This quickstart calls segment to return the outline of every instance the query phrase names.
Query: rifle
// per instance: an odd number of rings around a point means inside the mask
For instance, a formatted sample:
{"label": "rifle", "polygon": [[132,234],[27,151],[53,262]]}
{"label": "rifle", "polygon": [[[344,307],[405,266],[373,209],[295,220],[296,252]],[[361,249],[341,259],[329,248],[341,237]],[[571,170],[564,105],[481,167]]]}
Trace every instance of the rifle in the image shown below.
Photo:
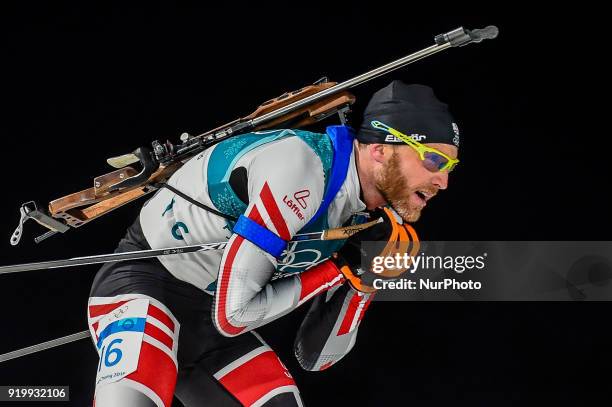
{"label": "rifle", "polygon": [[482,29],[468,30],[461,27],[446,33],[435,36],[433,45],[340,83],[330,82],[325,77],[311,85],[292,92],[287,92],[262,104],[251,114],[195,136],[185,133],[181,135],[179,143],[153,141],[150,147],[140,147],[131,153],[109,158],[106,162],[117,170],[94,178],[92,187],[51,201],[45,210],[32,200],[20,206],[20,222],[10,239],[11,245],[17,245],[23,233],[23,225],[29,218],[50,230],[34,239],[37,243],[59,232],[64,233],[72,228],[77,228],[113,210],[159,189],[181,165],[208,148],[230,137],[244,133],[282,126],[295,128],[313,124],[338,113],[341,123],[346,124],[348,113],[356,98],[347,90],[366,82],[451,47],[457,47],[497,37],[498,27],[489,26]]}
{"label": "rifle", "polygon": [[[77,228],[100,216],[158,189],[182,164],[206,149],[234,135],[280,126],[300,127],[315,123],[335,114],[339,114],[340,120],[344,125],[355,98],[348,90],[370,80],[451,47],[457,47],[497,37],[498,27],[489,26],[483,29],[468,30],[461,27],[433,38],[436,44],[340,83],[330,82],[324,79],[296,91],[286,93],[261,105],[251,114],[196,136],[184,133],[179,144],[152,142],[151,148],[141,147],[132,153],[108,159],[108,163],[117,170],[95,178],[93,187],[49,202],[48,209],[39,208],[34,201],[24,203],[20,208],[21,218],[18,226],[11,238],[11,245],[18,244],[22,235],[24,222],[30,218],[50,230],[35,239],[37,243],[59,232],[64,233],[72,228]],[[202,251],[221,248],[224,242],[134,252],[93,256],[1,267],[0,274],[50,268],[65,267],[163,255],[171,255],[194,251]],[[89,337],[89,330],[77,333],[0,355],[0,363],[9,360],[69,343]],[[317,239],[342,239],[378,222],[374,221],[365,224],[295,236],[294,239],[308,240]],[[131,164],[138,164],[138,170]]]}

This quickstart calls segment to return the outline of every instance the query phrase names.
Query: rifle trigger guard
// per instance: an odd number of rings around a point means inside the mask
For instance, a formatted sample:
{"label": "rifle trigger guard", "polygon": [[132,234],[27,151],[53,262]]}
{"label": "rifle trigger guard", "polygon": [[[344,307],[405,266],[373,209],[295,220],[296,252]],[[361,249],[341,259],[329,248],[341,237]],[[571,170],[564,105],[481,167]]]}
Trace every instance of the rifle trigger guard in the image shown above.
{"label": "rifle trigger guard", "polygon": [[155,159],[153,157],[151,150],[145,147],[140,147],[132,153],[139,159],[143,169],[137,174],[124,180],[119,182],[111,187],[109,191],[114,191],[120,189],[138,186],[148,181],[150,177],[159,167],[159,162]]}

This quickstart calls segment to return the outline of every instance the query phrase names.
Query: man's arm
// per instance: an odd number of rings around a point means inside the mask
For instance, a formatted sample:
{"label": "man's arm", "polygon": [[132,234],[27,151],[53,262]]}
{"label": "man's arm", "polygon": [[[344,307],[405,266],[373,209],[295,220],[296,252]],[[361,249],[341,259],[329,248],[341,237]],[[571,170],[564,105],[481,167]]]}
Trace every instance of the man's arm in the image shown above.
{"label": "man's arm", "polygon": [[[412,228],[404,222],[390,207],[374,211],[373,216],[380,216],[383,221],[348,238],[333,260],[348,281],[345,285],[327,292],[326,296],[317,297],[301,326],[294,347],[295,354],[302,367],[307,370],[323,370],[334,364],[347,354],[355,344],[358,327],[376,291],[371,285],[372,280],[378,278],[388,279],[397,277],[407,270],[388,269],[379,274],[372,273],[370,265],[375,256],[393,256],[394,253],[407,252],[409,247],[413,248],[412,256],[418,249],[418,237]],[[386,242],[383,248],[370,247],[360,243],[375,241]]]}
{"label": "man's arm", "polygon": [[[265,324],[291,311],[315,295],[344,282],[344,278],[332,261],[327,261],[302,273],[270,281],[277,263],[275,258],[241,235],[233,234],[229,240],[220,265],[214,304],[214,322],[220,333],[226,336],[234,336]],[[323,197],[324,177],[322,165],[319,159],[307,145],[296,137],[262,147],[263,151],[259,151],[250,157],[245,156],[244,163],[247,167],[249,204],[244,215],[286,241],[290,240],[314,215]],[[305,207],[297,213],[285,203],[297,192],[307,190],[311,193]]]}
{"label": "man's arm", "polygon": [[324,370],[337,362],[349,352],[355,344],[358,328],[374,294],[365,294],[351,289],[347,283],[339,287],[329,291],[324,295],[316,297],[298,332],[294,346],[294,350],[297,360],[305,370],[314,371]]}

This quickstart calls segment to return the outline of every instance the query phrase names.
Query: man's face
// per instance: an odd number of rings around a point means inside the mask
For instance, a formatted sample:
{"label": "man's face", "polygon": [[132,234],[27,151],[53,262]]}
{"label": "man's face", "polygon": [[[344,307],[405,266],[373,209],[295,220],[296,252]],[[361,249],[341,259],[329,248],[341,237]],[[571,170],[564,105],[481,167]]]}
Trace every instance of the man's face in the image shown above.
{"label": "man's face", "polygon": [[[383,165],[376,177],[376,186],[381,194],[403,219],[408,222],[414,222],[418,220],[422,210],[425,206],[427,201],[437,194],[440,189],[446,189],[448,185],[448,171],[432,172],[425,168],[417,152],[409,146],[389,146],[385,147],[393,149],[393,153]],[[434,148],[455,159],[458,153],[457,147],[448,144],[434,143],[428,143],[427,146]]]}

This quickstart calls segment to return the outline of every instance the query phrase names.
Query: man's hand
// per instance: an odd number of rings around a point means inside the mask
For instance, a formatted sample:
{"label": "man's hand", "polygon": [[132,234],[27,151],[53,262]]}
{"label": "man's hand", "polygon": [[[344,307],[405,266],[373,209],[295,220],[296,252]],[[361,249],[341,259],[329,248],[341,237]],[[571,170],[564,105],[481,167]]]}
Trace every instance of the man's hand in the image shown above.
{"label": "man's hand", "polygon": [[[389,279],[397,278],[408,270],[408,268],[394,268],[388,269],[384,268],[382,272],[374,273],[372,269],[374,257],[387,256],[393,257],[397,254],[403,255],[410,252],[411,257],[415,255],[419,248],[419,241],[416,233],[412,227],[404,223],[393,209],[385,208],[372,212],[373,218],[382,217],[383,221],[350,237],[334,258],[334,261],[351,286],[356,290],[368,293],[376,291],[372,284],[376,278]],[[362,242],[375,242],[363,245]]]}

